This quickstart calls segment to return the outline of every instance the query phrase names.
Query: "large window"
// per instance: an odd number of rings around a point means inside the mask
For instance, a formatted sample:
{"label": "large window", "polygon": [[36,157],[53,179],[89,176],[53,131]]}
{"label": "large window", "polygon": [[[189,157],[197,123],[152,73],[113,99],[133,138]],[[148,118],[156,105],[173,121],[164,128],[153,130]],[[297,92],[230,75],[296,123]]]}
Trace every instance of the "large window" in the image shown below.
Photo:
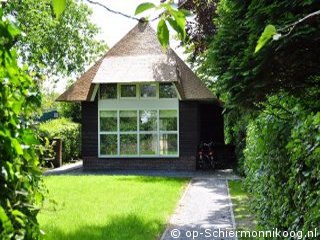
{"label": "large window", "polygon": [[115,110],[111,111],[105,110],[100,110],[100,132],[100,156],[124,157],[133,156],[147,157],[162,156],[178,156],[178,110],[146,109],[144,110]]}
{"label": "large window", "polygon": [[175,155],[178,153],[177,144],[178,139],[177,124],[177,111],[175,110],[160,110],[159,112],[159,116],[160,142],[159,140],[160,146],[160,155]]}
{"label": "large window", "polygon": [[99,119],[99,157],[151,157],[177,157],[179,154],[179,139],[178,130],[179,126],[178,115],[179,101],[174,83],[141,83],[101,84],[99,91],[100,98],[98,103]]}

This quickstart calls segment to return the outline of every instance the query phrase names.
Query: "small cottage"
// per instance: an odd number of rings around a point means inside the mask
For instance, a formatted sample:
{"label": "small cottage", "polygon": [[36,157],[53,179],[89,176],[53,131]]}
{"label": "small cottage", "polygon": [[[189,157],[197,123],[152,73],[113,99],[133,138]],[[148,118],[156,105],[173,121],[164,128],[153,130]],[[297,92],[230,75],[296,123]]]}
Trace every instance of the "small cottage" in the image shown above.
{"label": "small cottage", "polygon": [[224,139],[222,109],[220,101],[209,91],[203,83],[171,48],[164,52],[157,39],[155,31],[146,23],[140,22],[56,100],[70,102],[81,102],[82,114],[82,149],[84,170],[115,169],[153,170],[157,169],[168,170],[194,170],[196,166],[197,147],[200,142],[213,141],[223,143]]}

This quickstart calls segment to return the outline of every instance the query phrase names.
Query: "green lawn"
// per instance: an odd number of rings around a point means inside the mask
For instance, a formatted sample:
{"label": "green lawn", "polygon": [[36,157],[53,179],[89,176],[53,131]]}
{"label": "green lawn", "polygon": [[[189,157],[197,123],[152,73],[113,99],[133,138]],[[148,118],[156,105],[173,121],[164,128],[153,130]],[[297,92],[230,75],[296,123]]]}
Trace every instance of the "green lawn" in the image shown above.
{"label": "green lawn", "polygon": [[[239,180],[230,180],[228,182],[231,198],[232,201],[234,214],[237,227],[237,230],[250,231],[256,230],[255,227],[255,223],[253,214],[251,212],[250,204],[249,199],[247,193],[243,190],[242,186],[242,182]],[[239,236],[239,239],[258,239],[256,238],[240,238]]]}
{"label": "green lawn", "polygon": [[148,239],[153,240],[160,236],[164,230],[168,218],[175,208],[179,199],[188,180],[186,179],[132,176],[115,176],[89,175],[87,176],[51,176],[45,177],[45,182],[49,191],[49,195],[45,204],[38,217],[41,227],[46,233],[45,239],[57,239],[61,240],[86,239],[94,240],[96,239],[121,240],[126,239],[141,240]]}

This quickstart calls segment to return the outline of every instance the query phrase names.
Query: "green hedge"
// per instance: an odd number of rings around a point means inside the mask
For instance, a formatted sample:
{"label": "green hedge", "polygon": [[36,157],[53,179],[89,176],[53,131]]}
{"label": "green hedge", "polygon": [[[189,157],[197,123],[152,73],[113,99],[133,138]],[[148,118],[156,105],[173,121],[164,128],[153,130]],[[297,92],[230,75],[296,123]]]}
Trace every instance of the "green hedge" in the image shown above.
{"label": "green hedge", "polygon": [[61,118],[49,121],[40,124],[39,127],[40,135],[47,137],[51,140],[54,138],[62,138],[62,154],[63,162],[67,162],[73,159],[76,159],[80,157],[80,152],[81,147],[80,142],[80,125],[77,123],[75,123],[70,120],[66,118]]}
{"label": "green hedge", "polygon": [[252,207],[257,216],[258,223],[264,229],[271,229],[276,227],[280,230],[299,231],[307,232],[316,229],[320,237],[320,117],[320,112],[309,109],[302,105],[300,100],[293,97],[280,95],[271,97],[259,116],[248,125],[247,138],[245,153],[246,186],[252,196]]}

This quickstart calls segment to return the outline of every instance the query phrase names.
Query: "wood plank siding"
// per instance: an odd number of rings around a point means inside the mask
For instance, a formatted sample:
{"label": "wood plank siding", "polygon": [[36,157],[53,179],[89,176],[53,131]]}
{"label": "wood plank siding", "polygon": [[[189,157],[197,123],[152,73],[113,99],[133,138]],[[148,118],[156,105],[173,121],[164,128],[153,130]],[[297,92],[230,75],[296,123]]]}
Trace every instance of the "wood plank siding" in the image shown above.
{"label": "wood plank siding", "polygon": [[[197,147],[204,134],[209,138],[212,137],[223,139],[223,123],[221,113],[222,109],[211,104],[205,106],[201,103],[196,101],[179,101],[179,151],[180,157],[178,158],[98,158],[98,107],[97,100],[93,102],[82,102],[82,154],[84,162],[84,170],[122,170],[126,169],[131,170],[195,170],[196,166],[196,159]],[[205,125],[202,125],[202,121],[204,121]],[[208,128],[207,130],[202,128]]]}

